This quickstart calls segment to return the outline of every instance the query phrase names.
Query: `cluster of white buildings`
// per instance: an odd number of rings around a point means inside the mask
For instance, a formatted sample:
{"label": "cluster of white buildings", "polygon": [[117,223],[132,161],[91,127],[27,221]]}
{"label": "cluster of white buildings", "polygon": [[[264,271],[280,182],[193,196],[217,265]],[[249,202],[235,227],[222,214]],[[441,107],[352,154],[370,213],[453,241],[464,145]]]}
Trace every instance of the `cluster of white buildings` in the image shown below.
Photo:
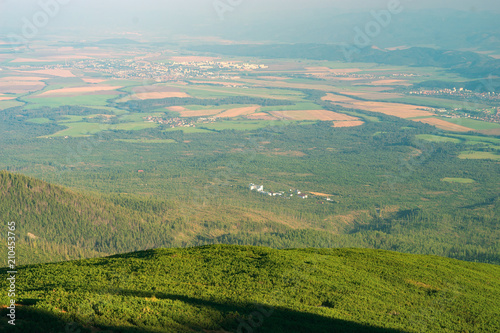
{"label": "cluster of white buildings", "polygon": [[298,190],[294,191],[291,189],[289,190],[290,194],[286,196],[284,191],[276,192],[268,191],[264,191],[264,186],[262,185],[256,185],[252,183],[251,183],[249,187],[250,191],[255,191],[264,195],[272,196],[274,197],[278,196],[283,197],[283,196],[288,197],[286,198],[293,197],[295,193],[299,198],[306,199],[308,198],[308,195]]}
{"label": "cluster of white buildings", "polygon": [[268,67],[267,65],[259,64],[244,63],[221,61],[201,61],[197,62],[193,61],[191,62],[173,62],[173,65],[194,67],[205,70],[212,69],[233,69],[245,71],[261,69],[267,69]]}

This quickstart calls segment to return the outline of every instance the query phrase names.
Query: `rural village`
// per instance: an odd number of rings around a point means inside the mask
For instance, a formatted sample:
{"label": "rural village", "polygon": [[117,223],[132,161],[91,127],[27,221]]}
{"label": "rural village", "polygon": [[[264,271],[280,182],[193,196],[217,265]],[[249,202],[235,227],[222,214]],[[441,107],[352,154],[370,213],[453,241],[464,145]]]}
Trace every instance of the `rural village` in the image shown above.
{"label": "rural village", "polygon": [[[297,189],[291,189],[287,192],[283,191],[276,192],[272,191],[264,191],[264,185],[257,185],[252,182],[249,186],[249,191],[254,191],[263,195],[273,197],[279,197],[289,199],[295,196],[301,199],[306,199],[310,198],[310,195]],[[334,200],[330,198],[330,195],[320,193],[312,192],[308,192],[314,197],[320,198],[325,200],[329,202],[334,202]],[[320,202],[323,203],[325,202]]]}

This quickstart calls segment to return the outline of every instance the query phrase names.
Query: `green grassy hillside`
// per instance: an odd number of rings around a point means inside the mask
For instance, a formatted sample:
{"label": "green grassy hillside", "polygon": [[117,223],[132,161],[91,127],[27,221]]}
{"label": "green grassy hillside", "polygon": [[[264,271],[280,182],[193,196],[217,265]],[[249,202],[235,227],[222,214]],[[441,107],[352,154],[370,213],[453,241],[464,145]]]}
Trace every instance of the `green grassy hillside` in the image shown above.
{"label": "green grassy hillside", "polygon": [[[95,259],[19,267],[17,279],[18,299],[16,327],[9,327],[11,332],[276,332],[497,332],[500,328],[500,267],[494,265],[464,262],[452,259],[431,256],[413,255],[377,250],[347,249],[311,249],[273,250],[268,248],[217,245],[184,249],[159,249]],[[6,328],[6,309],[2,309],[1,327]],[[7,281],[0,279],[1,290],[7,289]],[[2,305],[7,303],[6,295],[2,293]]]}

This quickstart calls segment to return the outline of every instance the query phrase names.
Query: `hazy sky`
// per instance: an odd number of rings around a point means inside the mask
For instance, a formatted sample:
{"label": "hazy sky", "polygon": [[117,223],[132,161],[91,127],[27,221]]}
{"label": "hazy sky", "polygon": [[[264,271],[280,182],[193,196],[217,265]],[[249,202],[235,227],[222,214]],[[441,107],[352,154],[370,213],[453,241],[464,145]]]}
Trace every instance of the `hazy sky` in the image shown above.
{"label": "hazy sky", "polygon": [[[97,34],[108,35],[120,32],[156,32],[167,35],[195,33],[199,35],[203,33],[222,35],[227,31],[245,28],[250,31],[264,22],[271,25],[275,20],[277,25],[290,24],[297,21],[296,29],[309,28],[317,19],[324,21],[350,12],[369,13],[373,10],[385,9],[391,1],[399,1],[406,11],[428,9],[438,13],[443,8],[460,10],[469,13],[487,12],[492,13],[500,13],[500,0],[349,0],[177,0],[0,0],[0,32],[4,36],[9,33],[19,34],[24,25],[33,23],[37,14],[41,13],[42,4],[64,3],[40,30],[39,36],[56,31],[72,33],[83,38],[85,33],[95,36]],[[216,4],[223,7],[216,8]],[[38,18],[43,19],[39,14]]]}
{"label": "hazy sky", "polygon": [[[71,18],[73,22],[92,22],[96,19],[102,20],[107,19],[112,23],[124,21],[131,17],[147,20],[150,14],[162,14],[166,19],[185,20],[191,24],[194,18],[205,20],[220,19],[214,6],[217,3],[221,4],[240,3],[239,5],[229,5],[234,10],[226,12],[225,19],[244,16],[249,20],[256,19],[260,16],[279,15],[292,12],[298,13],[320,11],[327,10],[331,12],[339,11],[340,12],[351,11],[361,12],[384,8],[390,1],[399,1],[407,9],[433,9],[448,8],[466,11],[490,11],[500,12],[500,1],[496,0],[354,0],[347,1],[343,0],[0,0],[0,24],[12,23],[19,20],[24,16],[29,18],[40,9],[40,3],[65,2],[56,18],[62,21],[71,22],[63,17]],[[159,16],[155,15],[155,19]]]}

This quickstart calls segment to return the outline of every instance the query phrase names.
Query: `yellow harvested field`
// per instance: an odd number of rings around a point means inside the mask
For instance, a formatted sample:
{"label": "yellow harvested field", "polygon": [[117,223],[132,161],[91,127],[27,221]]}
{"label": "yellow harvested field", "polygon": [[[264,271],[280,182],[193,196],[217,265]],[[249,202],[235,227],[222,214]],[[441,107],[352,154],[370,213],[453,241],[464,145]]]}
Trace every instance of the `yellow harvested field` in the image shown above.
{"label": "yellow harvested field", "polygon": [[275,76],[259,76],[258,79],[276,80],[280,81],[282,80],[286,80],[290,79],[290,78]]}
{"label": "yellow harvested field", "polygon": [[135,100],[139,99],[141,100],[154,99],[173,98],[178,97],[176,98],[181,98],[190,97],[189,95],[182,91],[178,88],[169,86],[161,85],[152,85],[148,86],[144,86],[133,88],[132,93],[130,96],[124,98],[126,101],[131,99]]}
{"label": "yellow harvested field", "polygon": [[39,70],[26,72],[24,73],[47,75],[61,77],[67,78],[71,77],[75,77],[75,76],[70,70],[60,69],[47,69],[43,70]]}
{"label": "yellow harvested field", "polygon": [[216,117],[225,118],[231,118],[241,116],[249,115],[256,112],[260,107],[261,106],[256,105],[254,106],[246,107],[230,109],[223,112]]}
{"label": "yellow harvested field", "polygon": [[381,113],[402,118],[407,118],[427,116],[433,116],[434,113],[424,110],[428,107],[419,106],[415,106],[406,104],[396,103],[374,102],[368,102],[358,101],[354,104],[354,108],[375,112]]}
{"label": "yellow harvested field", "polygon": [[374,85],[402,85],[409,86],[412,84],[407,82],[409,81],[403,80],[377,80],[379,81],[374,81],[369,84]]}
{"label": "yellow harvested field", "polygon": [[8,83],[0,82],[0,93],[14,93],[16,94],[21,93],[34,92],[43,89],[45,86],[45,84],[41,82],[25,83]]}
{"label": "yellow harvested field", "polygon": [[300,151],[276,151],[269,154],[274,155],[282,156],[295,157],[303,157],[307,155],[304,152]]}
{"label": "yellow harvested field", "polygon": [[233,82],[214,81],[193,81],[194,83],[201,84],[214,84],[223,86],[228,87],[235,87],[244,86],[244,84],[243,83]]}
{"label": "yellow harvested field", "polygon": [[93,84],[97,84],[107,81],[104,79],[100,79],[86,78],[82,78],[83,81],[87,83]]}
{"label": "yellow harvested field", "polygon": [[359,120],[357,121],[342,121],[334,122],[334,123],[333,127],[337,128],[350,127],[354,127],[363,125],[364,123],[364,122]]}
{"label": "yellow harvested field", "polygon": [[488,135],[491,135],[500,136],[500,128],[496,128],[498,129],[482,130],[478,132]]}
{"label": "yellow harvested field", "polygon": [[[345,91],[340,93],[345,94],[351,96],[359,97],[365,99],[369,99],[373,100],[402,98],[405,95],[396,93],[376,92],[355,92]],[[382,88],[383,91],[387,88]],[[377,87],[380,88],[382,87]]]}
{"label": "yellow harvested field", "polygon": [[294,120],[310,120],[333,121],[355,121],[360,119],[347,115],[343,114],[325,110],[302,110],[300,111],[275,111],[269,112],[273,115],[279,118]]}
{"label": "yellow harvested field", "polygon": [[186,109],[185,107],[179,106],[174,106],[170,107],[167,107],[167,110],[174,111],[174,112],[178,112],[185,111]]}
{"label": "yellow harvested field", "polygon": [[17,58],[13,60],[12,59],[11,63],[28,62],[46,62],[46,60],[45,59],[41,59],[25,58]]}
{"label": "yellow harvested field", "polygon": [[15,99],[15,97],[8,97],[0,96],[0,101],[3,101]]}
{"label": "yellow harvested field", "polygon": [[329,92],[333,91],[334,92],[338,91],[337,87],[332,86],[324,84],[319,84],[297,83],[290,82],[283,80],[271,80],[267,81],[254,79],[240,79],[239,81],[248,83],[256,85],[261,85],[266,87],[281,88],[304,89],[311,89],[324,91]]}
{"label": "yellow harvested field", "polygon": [[430,117],[435,115],[431,112],[424,109],[428,107],[397,103],[378,102],[370,101],[363,101],[357,100],[344,96],[340,96],[331,94],[327,94],[327,96],[323,97],[322,100],[327,100],[339,106],[349,108],[381,113],[402,118],[423,117]]}
{"label": "yellow harvested field", "polygon": [[73,59],[89,59],[91,58],[85,55],[59,55],[57,56],[53,56],[37,58],[18,58],[11,61],[13,63],[17,63],[28,62],[30,63],[35,62],[48,62],[63,61]]}
{"label": "yellow harvested field", "polygon": [[[363,87],[363,90],[367,92],[379,92],[391,90],[392,90],[396,89],[392,87],[370,86],[372,87]],[[346,92],[346,94],[352,94],[352,92]]]}
{"label": "yellow harvested field", "polygon": [[17,76],[9,76],[11,77],[6,77],[0,78],[0,82],[4,82],[21,83],[25,83],[28,81],[39,81],[47,79],[44,77],[37,77]]}
{"label": "yellow harvested field", "polygon": [[176,62],[198,62],[213,61],[218,59],[220,58],[212,57],[192,56],[174,56],[169,59]]}
{"label": "yellow harvested field", "polygon": [[135,99],[145,100],[150,99],[156,99],[171,98],[175,97],[179,98],[192,97],[186,93],[182,92],[146,92],[144,93],[138,93],[131,96]]}
{"label": "yellow harvested field", "polygon": [[246,116],[246,118],[253,120],[276,120],[277,118],[272,116],[267,113],[260,112],[262,113],[254,113],[250,115]]}
{"label": "yellow harvested field", "polygon": [[210,110],[189,110],[181,111],[179,112],[182,118],[183,117],[195,117],[212,116],[220,113],[224,111],[224,109],[212,109]]}
{"label": "yellow harvested field", "polygon": [[326,197],[330,197],[334,195],[327,194],[316,192],[308,192],[308,193],[318,196]]}
{"label": "yellow harvested field", "polygon": [[426,119],[421,119],[415,120],[424,123],[429,124],[441,129],[450,131],[463,132],[473,131],[474,130],[463,126],[451,123],[441,119],[433,118],[424,118]]}
{"label": "yellow harvested field", "polygon": [[347,102],[352,102],[353,100],[352,98],[345,96],[328,93],[327,95],[321,98],[323,101],[338,102],[342,103]]}
{"label": "yellow harvested field", "polygon": [[339,73],[337,74],[344,73],[354,73],[362,71],[361,69],[357,68],[334,69],[332,69],[328,67],[306,67],[306,70],[309,72],[320,72]]}
{"label": "yellow harvested field", "polygon": [[326,67],[306,67],[305,69],[310,72],[329,72],[330,70],[330,68]]}
{"label": "yellow harvested field", "polygon": [[76,95],[88,93],[95,93],[107,91],[112,91],[123,87],[121,86],[113,86],[103,85],[97,86],[98,85],[94,86],[76,87],[59,89],[47,91],[37,96],[38,97],[54,96]]}
{"label": "yellow harvested field", "polygon": [[0,78],[0,93],[25,93],[37,91],[42,89],[45,87],[45,83],[40,81],[45,78],[39,77],[25,77],[19,76],[21,77],[8,77]]}
{"label": "yellow harvested field", "polygon": [[358,78],[342,77],[336,77],[333,79],[341,81],[351,81],[366,80],[362,78]]}

